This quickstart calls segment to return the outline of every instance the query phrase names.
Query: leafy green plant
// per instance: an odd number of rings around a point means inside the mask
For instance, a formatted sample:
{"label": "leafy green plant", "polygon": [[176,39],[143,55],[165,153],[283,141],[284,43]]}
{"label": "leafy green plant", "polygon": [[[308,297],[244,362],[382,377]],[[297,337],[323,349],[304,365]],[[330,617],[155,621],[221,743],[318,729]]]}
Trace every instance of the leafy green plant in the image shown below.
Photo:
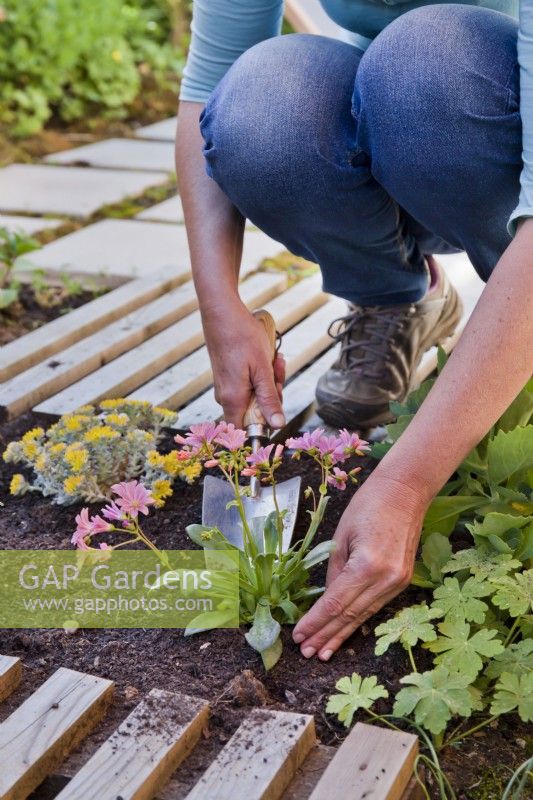
{"label": "leafy green plant", "polygon": [[14,279],[13,272],[17,258],[20,265],[22,256],[39,248],[41,244],[21,231],[11,231],[5,227],[0,227],[0,312],[15,303],[19,299],[20,283]]}
{"label": "leafy green plant", "polygon": [[[530,567],[533,554],[533,381],[529,382],[491,431],[465,461],[432,504],[425,519],[420,558],[415,567],[413,584],[431,591],[430,602],[403,608],[391,619],[376,627],[376,656],[399,644],[406,651],[412,671],[400,679],[403,688],[396,694],[391,715],[380,716],[344,691],[344,706],[335,694],[326,708],[350,725],[354,712],[363,707],[370,716],[390,724],[391,718],[418,728],[430,753],[429,764],[438,782],[441,798],[455,798],[435,759],[439,750],[456,743],[490,724],[502,714],[517,713],[523,722],[533,722],[533,571]],[[388,427],[387,440],[372,449],[379,458],[405,430],[435,381],[431,378],[402,404],[392,406],[399,419]],[[433,668],[420,673],[417,668],[417,646],[433,654]],[[466,731],[463,721],[475,714],[478,720]],[[454,532],[461,531],[461,549],[456,549]],[[454,731],[447,733],[449,722],[460,720]],[[522,789],[527,781],[527,769],[520,774]],[[446,360],[441,351],[439,361],[441,370]],[[465,536],[471,539],[465,548]],[[347,689],[346,678],[341,683]]]}
{"label": "leafy green plant", "polygon": [[[343,430],[336,436],[327,436],[321,428],[298,438],[287,440],[286,447],[292,449],[296,459],[305,453],[320,466],[321,480],[317,493],[310,486],[305,493],[312,503],[309,513],[309,525],[303,538],[284,551],[282,547],[285,509],[279,508],[276,496],[276,473],[282,463],[283,446],[271,444],[254,453],[246,443],[246,433],[230,424],[209,422],[193,426],[186,436],[177,436],[176,441],[183,446],[180,455],[183,465],[218,468],[234,490],[235,499],[230,503],[238,509],[244,545],[240,551],[231,544],[219,529],[198,525],[189,525],[187,532],[191,540],[208,551],[238,550],[239,556],[240,602],[240,618],[242,623],[252,625],[246,636],[247,643],[260,653],[266,670],[275,665],[282,653],[281,624],[295,624],[323,590],[322,586],[311,585],[311,568],[328,558],[333,546],[331,541],[313,544],[327,506],[329,486],[342,490],[349,480],[355,480],[359,467],[346,472],[341,466],[352,456],[363,455],[367,444],[356,435]],[[250,526],[242,499],[250,489],[240,483],[241,476],[257,478],[272,487],[276,510],[268,515],[260,528]],[[216,616],[200,615],[191,623],[189,633],[223,624],[224,608]]]}
{"label": "leafy green plant", "polygon": [[113,117],[124,116],[128,106],[139,93],[142,79],[148,74],[160,85],[176,87],[176,80],[183,63],[183,51],[169,41],[170,10],[156,0],[79,0],[75,3],[70,0],[24,0],[3,0],[0,22],[0,124],[7,126],[14,135],[27,136],[39,131],[53,113],[68,122],[94,112]]}

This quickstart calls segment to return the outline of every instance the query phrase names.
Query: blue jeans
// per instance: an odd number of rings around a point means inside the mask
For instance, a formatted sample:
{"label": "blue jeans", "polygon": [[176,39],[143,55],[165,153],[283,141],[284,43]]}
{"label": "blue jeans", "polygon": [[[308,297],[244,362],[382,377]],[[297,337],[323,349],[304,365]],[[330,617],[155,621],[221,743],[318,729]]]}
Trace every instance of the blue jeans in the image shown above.
{"label": "blue jeans", "polygon": [[416,301],[426,293],[428,281],[424,255],[466,251],[480,276],[486,280],[511,239],[505,225],[518,200],[522,160],[516,20],[496,11],[464,5],[436,5],[410,11],[387,27],[365,51],[329,38],[306,35],[279,36],[254,46],[238,59],[214,91],[200,119],[208,172],[246,218],[295,253],[320,264],[325,290],[360,305],[391,305]]}

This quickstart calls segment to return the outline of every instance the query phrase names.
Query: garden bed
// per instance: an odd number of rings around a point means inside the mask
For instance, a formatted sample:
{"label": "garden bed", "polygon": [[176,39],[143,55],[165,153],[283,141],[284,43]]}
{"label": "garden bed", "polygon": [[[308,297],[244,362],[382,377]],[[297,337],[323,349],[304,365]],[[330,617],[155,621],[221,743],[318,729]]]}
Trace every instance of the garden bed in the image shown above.
{"label": "garden bed", "polygon": [[[425,599],[426,591],[412,587],[355,634],[329,663],[303,659],[291,639],[289,627],[283,631],[284,650],[281,660],[269,674],[265,674],[259,656],[246,645],[243,630],[213,631],[185,640],[180,630],[83,630],[71,635],[61,631],[0,631],[0,653],[20,656],[28,669],[25,685],[0,707],[0,718],[4,719],[17,704],[61,665],[115,680],[117,687],[114,703],[104,725],[88,740],[87,748],[101,742],[142,696],[154,687],[183,692],[211,700],[213,713],[202,744],[188,761],[179,778],[191,786],[242,721],[243,713],[256,706],[315,714],[319,738],[326,745],[338,744],[348,731],[332,716],[324,714],[326,700],[338,678],[356,671],[364,675],[376,674],[392,695],[399,689],[398,678],[408,670],[407,654],[397,645],[379,658],[374,655],[375,640],[373,628],[403,606]],[[443,753],[442,763],[460,799],[498,798],[512,771],[528,756],[528,728],[514,715],[500,718],[495,727],[490,727]],[[0,549],[71,549],[70,539],[78,506],[55,506],[37,493],[14,499],[6,494],[13,468],[2,463],[0,482],[4,507],[0,516]],[[191,485],[178,483],[173,497],[146,521],[145,530],[160,549],[183,549],[192,547],[184,526],[201,520],[202,483]],[[318,538],[330,538],[354,488],[333,496]],[[2,448],[30,428],[47,421],[32,413],[0,428]],[[318,483],[314,468],[303,462],[282,467],[280,478],[302,473],[304,485]],[[374,463],[369,459],[364,462],[361,480],[368,476]],[[391,710],[388,701],[379,700],[379,712]],[[303,532],[303,517],[296,529],[296,536]],[[324,567],[318,567],[317,578],[323,577]],[[170,437],[163,443],[172,446]]]}
{"label": "garden bed", "polygon": [[39,294],[29,285],[23,285],[20,291],[18,301],[11,307],[0,314],[0,347],[5,345],[26,334],[92,300],[101,293],[101,289],[97,292],[76,286],[75,291],[70,291],[61,285],[53,286],[46,286]]}

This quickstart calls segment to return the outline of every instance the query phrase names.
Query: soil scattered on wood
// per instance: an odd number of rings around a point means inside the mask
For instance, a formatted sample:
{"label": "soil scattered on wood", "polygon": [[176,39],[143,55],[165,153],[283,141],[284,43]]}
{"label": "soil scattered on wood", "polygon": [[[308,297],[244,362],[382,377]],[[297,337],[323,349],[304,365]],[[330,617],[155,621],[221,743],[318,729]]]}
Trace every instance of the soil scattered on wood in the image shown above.
{"label": "soil scattered on wood", "polygon": [[[107,716],[82,746],[81,755],[73,755],[68,763],[85,759],[124,719],[153,687],[209,700],[212,714],[199,744],[179,769],[179,778],[186,789],[194,784],[252,709],[282,710],[315,715],[318,736],[325,745],[338,745],[348,732],[333,716],[325,714],[325,704],[338,679],[355,671],[365,676],[376,674],[392,696],[400,689],[399,678],[410,671],[407,655],[397,646],[379,658],[374,655],[374,628],[404,605],[422,601],[427,593],[412,587],[359,629],[328,664],[303,658],[291,638],[291,630],[287,625],[282,632],[284,648],[281,660],[271,672],[265,675],[259,656],[244,641],[244,630],[216,630],[185,639],[181,630],[80,630],[72,634],[57,630],[0,630],[0,654],[20,656],[26,669],[21,687],[0,706],[1,721],[61,665],[113,680],[116,685],[114,700]],[[504,786],[514,769],[528,757],[532,735],[516,716],[508,716],[443,754],[442,761],[460,800],[499,799],[498,791],[485,795],[484,785]],[[78,506],[55,506],[36,492],[19,499],[8,496],[10,476],[17,470],[1,461],[0,472],[0,549],[68,549]],[[160,549],[195,548],[185,533],[185,526],[201,519],[202,482],[190,486],[179,482],[166,506],[147,518],[146,531]],[[330,538],[356,486],[333,496],[317,541]],[[34,426],[51,422],[42,415],[28,414],[0,427],[0,448]],[[304,484],[318,484],[317,471],[303,461],[285,466],[280,480],[302,472]],[[381,714],[390,711],[390,701],[380,700],[376,708]],[[295,536],[301,535],[305,525],[304,515],[300,513]],[[367,459],[360,477],[363,481],[374,465]],[[325,566],[316,569],[316,582],[324,581]],[[172,441],[169,435],[164,445],[170,449]]]}

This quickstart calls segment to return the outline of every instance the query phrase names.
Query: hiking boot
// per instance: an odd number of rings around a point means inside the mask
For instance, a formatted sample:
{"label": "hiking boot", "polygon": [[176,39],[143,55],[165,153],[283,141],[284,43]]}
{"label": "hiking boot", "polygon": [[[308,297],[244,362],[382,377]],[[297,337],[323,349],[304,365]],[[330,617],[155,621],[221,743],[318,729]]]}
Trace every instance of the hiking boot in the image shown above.
{"label": "hiking boot", "polygon": [[448,279],[442,267],[432,258],[428,258],[432,280],[428,293],[418,302],[393,306],[349,306],[348,314],[332,323],[329,332],[333,339],[340,342],[341,348],[339,358],[319,380],[316,392],[319,415],[329,424],[335,427],[367,428],[389,422],[394,418],[389,409],[390,401],[402,402],[417,385],[416,372],[424,352],[453,335],[462,315],[462,304],[457,292]]}

